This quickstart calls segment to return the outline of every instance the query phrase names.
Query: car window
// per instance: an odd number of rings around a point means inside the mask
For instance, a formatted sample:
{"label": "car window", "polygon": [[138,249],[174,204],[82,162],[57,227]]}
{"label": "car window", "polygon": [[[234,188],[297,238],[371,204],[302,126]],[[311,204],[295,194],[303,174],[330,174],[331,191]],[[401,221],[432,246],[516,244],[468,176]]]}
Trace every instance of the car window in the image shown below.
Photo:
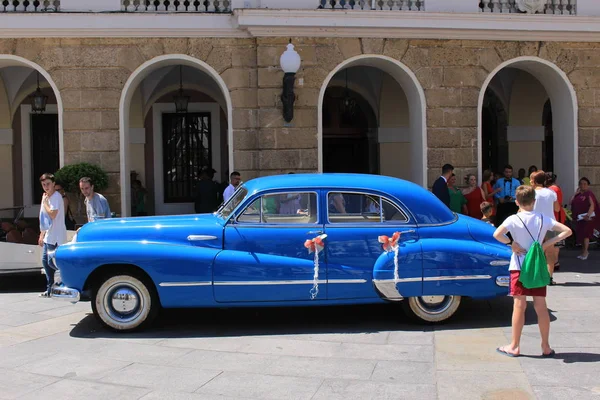
{"label": "car window", "polygon": [[234,193],[230,199],[221,205],[217,212],[217,214],[224,218],[228,218],[230,215],[246,196],[248,191],[244,186],[240,186]]}
{"label": "car window", "polygon": [[316,193],[297,192],[286,192],[280,193],[263,195],[252,202],[238,218],[238,222],[243,223],[289,224],[310,224],[318,222],[317,196]]}
{"label": "car window", "polygon": [[406,222],[408,219],[404,213],[394,204],[388,200],[379,196],[367,194],[336,192],[330,192],[328,195],[328,220],[332,223],[369,223]]}

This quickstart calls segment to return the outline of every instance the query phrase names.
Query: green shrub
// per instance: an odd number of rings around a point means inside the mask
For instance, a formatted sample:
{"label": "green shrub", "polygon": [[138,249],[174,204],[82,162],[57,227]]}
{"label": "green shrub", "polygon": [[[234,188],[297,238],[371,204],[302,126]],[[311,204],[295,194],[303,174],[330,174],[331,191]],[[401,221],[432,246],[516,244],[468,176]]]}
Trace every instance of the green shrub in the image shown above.
{"label": "green shrub", "polygon": [[87,163],[79,163],[77,164],[67,165],[57,171],[55,174],[56,181],[60,182],[67,192],[75,193],[79,193],[79,180],[83,177],[87,177],[91,178],[94,185],[94,190],[100,192],[107,188],[108,184],[108,176],[106,172],[98,166]]}

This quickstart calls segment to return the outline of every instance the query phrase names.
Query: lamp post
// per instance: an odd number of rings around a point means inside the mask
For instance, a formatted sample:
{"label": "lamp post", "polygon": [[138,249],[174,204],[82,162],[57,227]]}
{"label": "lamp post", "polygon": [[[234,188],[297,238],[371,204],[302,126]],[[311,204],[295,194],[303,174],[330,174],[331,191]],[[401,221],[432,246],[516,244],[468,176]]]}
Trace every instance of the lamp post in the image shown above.
{"label": "lamp post", "polygon": [[283,90],[281,95],[281,99],[283,106],[283,116],[285,121],[289,123],[293,118],[293,107],[295,100],[294,88],[295,76],[300,67],[301,63],[300,55],[294,50],[294,46],[290,41],[286,50],[282,54],[280,58],[280,66],[284,72],[283,83]]}

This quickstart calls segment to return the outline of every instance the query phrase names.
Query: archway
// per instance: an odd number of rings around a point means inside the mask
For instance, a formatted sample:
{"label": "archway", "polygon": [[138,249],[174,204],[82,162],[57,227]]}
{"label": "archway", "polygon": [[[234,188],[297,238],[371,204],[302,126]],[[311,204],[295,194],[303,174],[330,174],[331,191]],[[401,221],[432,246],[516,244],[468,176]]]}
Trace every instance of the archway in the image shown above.
{"label": "archway", "polygon": [[372,150],[370,143],[376,146],[376,151],[366,151],[364,157],[370,157],[367,161],[360,161],[361,165],[371,166],[363,172],[376,173],[404,178],[424,186],[427,185],[426,105],[424,92],[415,75],[408,67],[393,58],[377,55],[361,55],[346,60],[334,68],[327,77],[321,87],[318,104],[318,166],[320,172],[328,172],[324,167],[327,142],[333,135],[329,132],[329,138],[324,136],[324,109],[327,93],[331,93],[333,88],[338,88],[342,91],[340,102],[348,104],[348,99],[353,96],[352,102],[364,115],[374,114],[374,118],[364,118],[372,124],[366,129],[369,133],[362,138]]}
{"label": "archway", "polygon": [[[227,171],[233,171],[233,148],[232,103],[228,88],[218,73],[205,62],[186,55],[175,54],[157,57],[145,63],[135,70],[123,88],[120,103],[120,153],[121,215],[130,215],[132,166],[136,168],[135,173],[145,178],[143,183],[151,182],[155,213],[162,214],[193,212],[193,204],[189,201],[190,183],[201,166],[210,166],[217,169],[216,179],[226,179]],[[181,168],[171,162],[168,166],[164,160],[168,160],[168,146],[172,141],[162,137],[166,128],[177,134],[181,134],[181,124],[185,125],[188,132],[190,126],[194,126],[194,136],[199,138],[196,145],[189,147],[190,160],[184,160],[184,164],[194,164],[189,168],[184,168],[179,176],[185,175],[185,180],[172,190],[167,187],[167,171]],[[182,83],[185,96],[189,96],[188,113],[177,114],[172,99]],[[209,152],[199,159],[191,152]]]}
{"label": "archway", "polygon": [[[42,193],[37,177],[46,172],[54,172],[64,165],[63,103],[57,86],[47,71],[37,64],[19,56],[0,54],[0,168],[3,172],[0,177],[0,185],[3,189],[0,193],[0,208],[25,206],[25,217],[37,218]],[[31,97],[38,87],[38,81],[42,94],[48,97],[45,112],[32,112]]]}
{"label": "archway", "polygon": [[[506,162],[520,163],[512,166],[516,170],[536,164],[540,170],[543,166],[553,168],[567,199],[574,192],[578,178],[578,131],[577,118],[578,108],[575,90],[564,72],[554,64],[536,57],[520,57],[500,64],[486,79],[480,93],[478,107],[478,158],[479,174],[487,167],[484,163],[485,144],[483,135],[485,112],[484,104],[489,100],[489,92],[488,88],[505,87],[505,92],[499,94],[495,89],[496,95],[503,98],[507,115],[507,129],[508,153]],[[495,84],[499,80],[504,80],[501,85]],[[546,141],[551,140],[551,144]]]}

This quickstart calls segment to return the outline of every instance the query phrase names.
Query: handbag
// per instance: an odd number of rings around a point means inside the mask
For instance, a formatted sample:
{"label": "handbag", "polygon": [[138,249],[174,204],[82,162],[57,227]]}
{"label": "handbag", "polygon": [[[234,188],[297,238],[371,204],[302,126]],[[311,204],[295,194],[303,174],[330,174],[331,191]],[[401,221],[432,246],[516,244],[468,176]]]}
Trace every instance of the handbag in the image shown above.
{"label": "handbag", "polygon": [[67,207],[67,211],[65,215],[65,225],[67,230],[75,230],[76,224],[76,222],[69,207]]}

